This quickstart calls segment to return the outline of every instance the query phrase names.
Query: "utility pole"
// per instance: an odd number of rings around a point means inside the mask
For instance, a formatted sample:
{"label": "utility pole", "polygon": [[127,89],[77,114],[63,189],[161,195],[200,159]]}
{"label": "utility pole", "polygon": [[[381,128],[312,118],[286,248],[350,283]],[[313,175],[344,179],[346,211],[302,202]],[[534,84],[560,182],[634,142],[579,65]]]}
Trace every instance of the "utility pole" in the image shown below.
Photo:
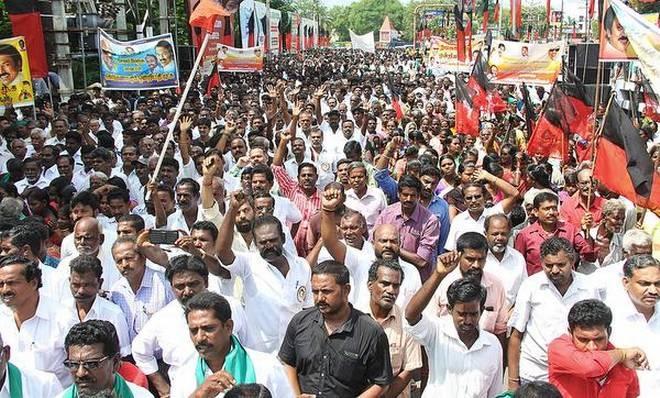
{"label": "utility pole", "polygon": [[65,10],[65,5],[63,0],[51,0],[52,19],[54,35],[55,57],[55,64],[57,68],[57,73],[61,81],[59,92],[63,100],[67,100],[74,92],[74,86],[73,75],[71,67],[71,58],[68,34],[67,29],[67,22]]}
{"label": "utility pole", "polygon": [[169,21],[168,4],[168,0],[159,0],[159,16],[160,34],[165,34],[169,33]]}

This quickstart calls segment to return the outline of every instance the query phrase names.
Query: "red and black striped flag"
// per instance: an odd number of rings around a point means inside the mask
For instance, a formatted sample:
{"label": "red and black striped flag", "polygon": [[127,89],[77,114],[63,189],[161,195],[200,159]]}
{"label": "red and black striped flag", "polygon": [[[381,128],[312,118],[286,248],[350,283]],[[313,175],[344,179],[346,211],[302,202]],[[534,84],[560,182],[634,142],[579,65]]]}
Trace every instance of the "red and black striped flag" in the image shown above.
{"label": "red and black striped flag", "polygon": [[483,33],[486,33],[488,27],[489,17],[489,0],[482,0],[482,29]]}
{"label": "red and black striped flag", "polygon": [[455,4],[454,9],[454,15],[456,28],[457,42],[457,57],[460,62],[464,62],[466,57],[465,49],[465,27],[463,19],[463,13],[459,6]]}
{"label": "red and black striped flag", "polygon": [[474,105],[482,111],[497,113],[504,112],[507,110],[507,103],[499,96],[498,91],[491,87],[486,71],[487,65],[482,52],[479,50],[469,79],[467,85],[474,93],[473,99]]}
{"label": "red and black striped flag", "polygon": [[660,209],[660,174],[655,168],[643,141],[628,115],[622,110],[616,102],[612,101],[604,121],[603,131],[596,144],[596,160],[594,166],[594,175],[606,188],[627,198],[639,205],[656,212]]}
{"label": "red and black striped flag", "polygon": [[480,114],[479,110],[475,105],[473,101],[473,95],[472,91],[463,81],[460,77],[455,76],[456,88],[456,101],[455,105],[456,115],[456,129],[457,133],[469,135],[475,137],[479,135],[479,122]]}
{"label": "red and black striped flag", "polygon": [[645,105],[645,116],[656,122],[660,122],[660,115],[657,111],[659,104],[658,99],[651,86],[648,79],[646,77],[642,77],[642,81],[643,97]]}

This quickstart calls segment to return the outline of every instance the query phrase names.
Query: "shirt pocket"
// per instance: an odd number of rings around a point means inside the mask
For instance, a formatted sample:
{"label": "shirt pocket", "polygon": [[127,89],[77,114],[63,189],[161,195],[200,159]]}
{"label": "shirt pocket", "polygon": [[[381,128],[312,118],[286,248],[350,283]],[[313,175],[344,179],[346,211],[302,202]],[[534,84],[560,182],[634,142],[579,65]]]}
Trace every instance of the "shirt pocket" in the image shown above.
{"label": "shirt pocket", "polygon": [[354,358],[342,353],[337,353],[333,361],[332,371],[334,376],[343,384],[349,386],[356,386],[365,384],[366,365],[363,364],[360,358]]}

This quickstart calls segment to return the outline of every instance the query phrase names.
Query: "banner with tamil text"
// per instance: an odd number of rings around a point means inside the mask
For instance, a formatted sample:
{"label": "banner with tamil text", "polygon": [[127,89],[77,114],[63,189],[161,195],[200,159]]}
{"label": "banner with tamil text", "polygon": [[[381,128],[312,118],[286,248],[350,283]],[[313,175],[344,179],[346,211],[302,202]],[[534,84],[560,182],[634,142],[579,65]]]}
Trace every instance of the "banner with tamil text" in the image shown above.
{"label": "banner with tamil text", "polygon": [[488,74],[492,83],[519,84],[524,82],[528,84],[551,85],[556,79],[561,70],[562,55],[564,50],[562,42],[540,43],[530,43],[493,40],[489,60],[489,67]]}
{"label": "banner with tamil text", "polygon": [[178,66],[171,33],[162,35],[125,42],[118,41],[101,29],[99,29],[99,48],[101,83],[104,89],[113,90],[131,90],[156,89],[177,87],[179,83]]}
{"label": "banner with tamil text", "polygon": [[219,72],[261,72],[263,69],[263,51],[261,47],[254,47],[242,49],[226,46],[221,46],[218,52],[216,60]]}

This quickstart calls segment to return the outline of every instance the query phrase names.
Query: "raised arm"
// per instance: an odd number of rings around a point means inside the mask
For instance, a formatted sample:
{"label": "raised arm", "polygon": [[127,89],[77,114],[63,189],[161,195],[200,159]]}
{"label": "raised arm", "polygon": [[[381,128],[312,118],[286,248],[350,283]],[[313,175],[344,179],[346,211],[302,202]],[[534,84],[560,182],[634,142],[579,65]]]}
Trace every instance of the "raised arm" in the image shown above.
{"label": "raised arm", "polygon": [[212,155],[203,160],[203,171],[202,182],[200,192],[201,201],[203,209],[210,209],[215,202],[212,186],[214,176],[216,175],[221,164],[221,162],[218,155]]}
{"label": "raised arm", "polygon": [[191,139],[190,134],[190,129],[192,125],[192,119],[187,116],[181,118],[180,122],[180,126],[179,147],[184,167],[191,161],[190,155]]}
{"label": "raised arm", "polygon": [[315,108],[315,115],[319,124],[319,126],[323,119],[323,115],[321,109],[321,99],[323,98],[325,91],[327,87],[324,83],[315,91],[313,95]]}
{"label": "raised arm", "polygon": [[321,216],[321,236],[326,248],[332,257],[337,261],[341,263],[345,263],[346,251],[346,245],[340,241],[337,232],[337,227],[333,217],[336,211],[345,202],[341,191],[334,189],[330,189],[323,192]]}
{"label": "raised arm", "polygon": [[292,136],[290,131],[284,131],[280,136],[280,141],[273,158],[272,165],[275,166],[282,166],[285,157],[287,152],[287,145],[292,140]]}
{"label": "raised arm", "polygon": [[482,169],[478,171],[476,178],[482,180],[486,181],[492,184],[504,193],[505,198],[501,200],[501,204],[503,208],[505,214],[509,214],[512,209],[519,198],[519,191],[512,185],[506,181],[493,175]]}
{"label": "raised arm", "polygon": [[436,268],[432,274],[417,292],[411,299],[405,310],[405,318],[410,325],[416,325],[421,319],[422,313],[430,301],[442,280],[458,265],[459,253],[454,251],[440,255],[437,259]]}
{"label": "raised arm", "polygon": [[236,130],[236,125],[230,121],[226,121],[223,131],[220,138],[216,144],[215,148],[222,154],[225,153],[225,150],[228,144],[231,140],[233,132]]}
{"label": "raised arm", "polygon": [[154,181],[149,181],[147,187],[154,207],[155,219],[155,224],[156,228],[160,228],[167,225],[167,215],[163,206],[158,197],[157,192],[157,183]]}
{"label": "raised arm", "polygon": [[218,238],[216,242],[216,253],[222,264],[227,265],[232,264],[235,259],[235,255],[232,249],[235,219],[238,211],[240,207],[247,199],[245,195],[242,191],[236,191],[231,193],[230,198],[231,198],[229,207],[219,230]]}

